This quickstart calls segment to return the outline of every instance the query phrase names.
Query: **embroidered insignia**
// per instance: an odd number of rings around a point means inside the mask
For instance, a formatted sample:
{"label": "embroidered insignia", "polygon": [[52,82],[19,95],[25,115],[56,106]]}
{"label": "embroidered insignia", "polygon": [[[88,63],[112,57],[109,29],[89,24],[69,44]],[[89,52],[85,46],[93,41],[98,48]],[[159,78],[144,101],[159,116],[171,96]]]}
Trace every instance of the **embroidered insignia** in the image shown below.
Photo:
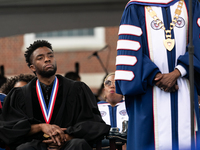
{"label": "embroidered insignia", "polygon": [[176,27],[181,28],[185,25],[185,20],[181,17],[180,16],[177,20],[177,23],[175,25]]}
{"label": "embroidered insignia", "polygon": [[151,27],[155,30],[158,30],[162,28],[160,27],[159,26],[155,21],[154,19],[151,23]]}
{"label": "embroidered insignia", "polygon": [[125,116],[127,114],[126,110],[121,110],[119,113],[120,115]]}
{"label": "embroidered insignia", "polygon": [[200,18],[198,18],[197,20],[197,24],[200,28]]}
{"label": "embroidered insignia", "polygon": [[104,111],[100,111],[102,117],[105,117],[107,113]]}

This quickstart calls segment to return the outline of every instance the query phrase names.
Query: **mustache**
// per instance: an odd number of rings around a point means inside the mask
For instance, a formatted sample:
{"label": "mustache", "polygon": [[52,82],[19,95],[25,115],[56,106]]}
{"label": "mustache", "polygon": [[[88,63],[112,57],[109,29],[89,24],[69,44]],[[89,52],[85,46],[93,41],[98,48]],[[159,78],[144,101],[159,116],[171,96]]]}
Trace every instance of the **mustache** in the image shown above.
{"label": "mustache", "polygon": [[44,68],[49,65],[52,65],[50,66],[55,67],[55,65],[53,64],[48,64],[44,65],[43,69]]}

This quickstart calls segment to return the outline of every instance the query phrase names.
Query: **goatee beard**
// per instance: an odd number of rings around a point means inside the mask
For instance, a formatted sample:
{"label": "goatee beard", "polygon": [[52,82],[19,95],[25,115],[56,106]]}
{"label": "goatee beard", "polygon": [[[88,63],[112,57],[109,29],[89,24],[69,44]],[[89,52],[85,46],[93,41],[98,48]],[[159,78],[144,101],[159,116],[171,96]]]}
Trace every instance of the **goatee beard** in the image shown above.
{"label": "goatee beard", "polygon": [[55,75],[55,74],[57,70],[57,66],[55,66],[53,70],[48,71],[44,71],[44,70],[38,72],[38,74],[39,74],[43,77],[48,78],[54,75]]}

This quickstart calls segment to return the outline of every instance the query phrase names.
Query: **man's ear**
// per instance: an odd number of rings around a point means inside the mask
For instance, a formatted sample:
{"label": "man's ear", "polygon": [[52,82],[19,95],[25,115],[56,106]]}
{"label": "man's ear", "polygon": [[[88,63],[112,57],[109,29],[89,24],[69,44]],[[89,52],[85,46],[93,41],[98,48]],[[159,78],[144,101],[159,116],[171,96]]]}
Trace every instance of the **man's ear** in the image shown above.
{"label": "man's ear", "polygon": [[31,65],[29,66],[32,71],[35,72],[36,70],[34,65]]}

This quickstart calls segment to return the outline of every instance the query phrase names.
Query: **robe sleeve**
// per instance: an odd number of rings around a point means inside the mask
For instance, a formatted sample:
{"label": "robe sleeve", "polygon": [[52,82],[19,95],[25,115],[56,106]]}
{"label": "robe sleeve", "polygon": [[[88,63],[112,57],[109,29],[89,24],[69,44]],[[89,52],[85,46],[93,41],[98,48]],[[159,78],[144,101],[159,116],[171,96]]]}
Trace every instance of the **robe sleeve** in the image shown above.
{"label": "robe sleeve", "polygon": [[[31,123],[40,123],[36,121],[32,121],[34,120],[33,118],[29,118],[26,114],[25,107],[25,102],[23,98],[24,97],[21,88],[14,88],[14,89],[10,91],[6,98],[5,98],[1,116],[0,117],[0,139],[4,141],[7,145],[10,145],[14,147],[24,142],[25,141],[29,140],[29,138],[34,138],[32,137],[28,137],[26,136],[29,132],[31,128]],[[33,136],[38,136],[38,134],[37,134]]]}
{"label": "robe sleeve", "polygon": [[[142,13],[140,14],[138,10],[138,6],[134,5],[128,5],[124,11],[119,29],[119,39],[117,43],[117,47],[116,68],[115,78],[116,82],[116,92],[123,95],[134,95],[141,94],[146,92],[147,86],[153,86],[154,84],[153,80],[155,76],[158,72],[160,72],[157,66],[150,60],[148,56],[144,51],[146,51],[147,46],[147,42],[146,38],[145,31],[143,31],[142,27],[145,23],[142,26],[139,20]],[[140,8],[142,7],[144,6],[140,6]],[[144,9],[140,9],[143,10],[144,12]]]}
{"label": "robe sleeve", "polygon": [[[198,91],[198,94],[200,94],[200,77],[199,79],[200,73],[200,5],[198,1],[193,2],[193,36],[194,54],[193,60],[194,68],[194,81]],[[178,64],[185,68],[186,72],[187,72],[185,76],[185,77],[189,79],[189,58],[188,45],[187,47],[187,52],[183,55],[179,56],[177,65]]]}
{"label": "robe sleeve", "polygon": [[77,138],[83,138],[90,143],[94,143],[97,140],[102,138],[109,133],[110,127],[110,126],[105,124],[105,123],[102,119],[99,111],[97,105],[96,100],[93,94],[87,85],[81,82],[77,82],[74,86],[71,91],[72,93],[70,97],[72,98],[70,98],[73,102],[73,106],[71,107],[74,107],[72,114],[73,112],[73,124],[69,127],[67,127],[66,133],[73,136]]}

